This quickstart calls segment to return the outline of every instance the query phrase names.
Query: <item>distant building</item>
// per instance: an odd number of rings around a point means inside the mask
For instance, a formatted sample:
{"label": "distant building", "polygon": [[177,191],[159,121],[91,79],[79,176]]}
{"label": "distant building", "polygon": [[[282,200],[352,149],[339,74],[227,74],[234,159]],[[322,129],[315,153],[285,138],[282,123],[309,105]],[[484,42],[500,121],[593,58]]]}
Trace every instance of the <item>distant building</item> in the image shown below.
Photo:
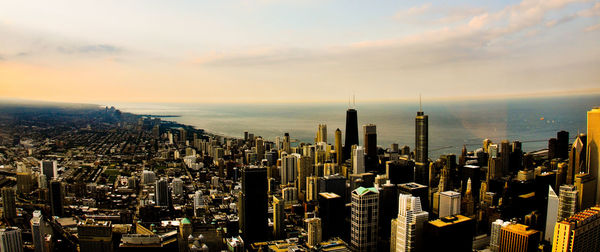
{"label": "distant building", "polygon": [[493,252],[498,252],[500,248],[500,232],[502,227],[506,226],[510,223],[509,222],[505,222],[499,218],[491,224],[490,245],[490,250]]}
{"label": "distant building", "polygon": [[428,115],[425,115],[423,111],[420,103],[420,107],[415,118],[415,157],[416,167],[415,178],[415,182],[421,184],[428,184],[428,164],[429,160],[428,155]]}
{"label": "distant building", "polygon": [[327,125],[325,124],[319,124],[318,127],[317,135],[316,140],[317,144],[319,142],[327,142]]}
{"label": "distant building", "polygon": [[600,251],[600,206],[596,206],[584,210],[568,218],[558,222],[555,227],[552,245],[552,251]]}
{"label": "distant building", "polygon": [[284,214],[285,205],[282,199],[278,198],[274,196],[273,199],[273,235],[275,239],[281,239],[283,238],[284,230],[285,224],[284,226],[285,212]]}
{"label": "distant building", "polygon": [[50,183],[50,196],[51,210],[52,216],[57,216],[62,217],[64,214],[63,202],[64,196],[63,186],[61,182],[57,180],[52,180]]}
{"label": "distant building", "polygon": [[294,184],[297,176],[298,166],[298,160],[301,156],[299,154],[295,153],[293,154],[289,154],[281,158],[281,175],[280,173],[281,179],[281,184],[283,185],[290,184]]}
{"label": "distant building", "polygon": [[360,174],[365,173],[365,161],[364,148],[361,146],[357,146],[353,151],[352,156],[352,160],[353,174]]}
{"label": "distant building", "polygon": [[1,193],[3,205],[3,217],[8,220],[11,220],[17,217],[16,208],[15,196],[15,192],[14,188],[10,187],[6,187],[1,189]]}
{"label": "distant building", "polygon": [[338,195],[334,193],[326,192],[322,192],[324,193],[319,193],[318,198],[319,206],[318,211],[318,215],[321,220],[322,226],[322,236],[323,240],[327,240],[334,237],[341,237],[345,234],[344,223],[345,214],[339,214],[345,212],[345,202],[343,198]]}
{"label": "distant building", "polygon": [[40,161],[40,172],[45,175],[47,180],[50,180],[57,177],[57,161]]}
{"label": "distant building", "polygon": [[343,159],[346,160],[350,158],[351,154],[352,146],[357,145],[358,147],[359,142],[358,131],[358,127],[357,112],[355,109],[349,108],[346,114],[346,123],[345,134],[344,152]]}
{"label": "distant building", "polygon": [[0,251],[5,252],[23,252],[23,244],[21,230],[15,227],[8,227],[10,228],[0,229]]}
{"label": "distant building", "polygon": [[351,212],[351,245],[355,250],[362,251],[376,251],[377,249],[378,213],[379,199],[379,192],[373,187],[368,188],[360,187],[352,191]]}
{"label": "distant building", "polygon": [[155,186],[156,205],[159,206],[164,207],[168,207],[170,202],[170,200],[169,189],[167,179],[163,178],[158,181],[156,181]]}

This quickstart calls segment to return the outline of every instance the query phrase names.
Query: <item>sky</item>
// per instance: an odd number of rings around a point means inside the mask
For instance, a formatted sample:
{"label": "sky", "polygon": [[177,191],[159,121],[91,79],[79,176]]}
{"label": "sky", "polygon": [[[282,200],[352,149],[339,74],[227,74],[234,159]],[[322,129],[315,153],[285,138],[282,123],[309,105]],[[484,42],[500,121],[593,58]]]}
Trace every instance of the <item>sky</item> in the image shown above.
{"label": "sky", "polygon": [[449,1],[285,0],[158,1],[150,0],[89,1],[85,0],[22,1],[0,0],[0,98],[93,103],[120,102],[265,102],[310,102],[345,101],[354,94],[360,101],[388,101],[412,99],[420,94],[429,99],[495,97],[549,94],[600,93],[600,1],[557,0]]}

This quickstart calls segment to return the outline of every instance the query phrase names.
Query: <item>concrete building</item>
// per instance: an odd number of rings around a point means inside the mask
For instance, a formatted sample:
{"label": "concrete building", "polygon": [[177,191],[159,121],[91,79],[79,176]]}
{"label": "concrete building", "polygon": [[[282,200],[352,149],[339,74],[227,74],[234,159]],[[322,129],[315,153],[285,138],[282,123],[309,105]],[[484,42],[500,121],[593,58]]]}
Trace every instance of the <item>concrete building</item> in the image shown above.
{"label": "concrete building", "polygon": [[446,191],[440,193],[439,206],[439,216],[440,218],[448,216],[460,214],[461,206],[460,208],[461,201],[461,197],[460,193],[453,191]]}
{"label": "concrete building", "polygon": [[399,197],[398,216],[396,220],[397,225],[396,229],[395,240],[391,240],[390,243],[395,243],[395,251],[401,252],[406,251],[423,251],[424,245],[424,225],[428,220],[428,213],[421,208],[420,198],[405,194],[401,194]]}
{"label": "concrete building", "polygon": [[377,189],[373,187],[368,188],[360,187],[352,191],[351,212],[351,245],[355,250],[362,251],[377,251],[378,212],[379,200],[379,193]]}
{"label": "concrete building", "polygon": [[520,224],[514,224],[512,223],[502,227],[500,231],[500,252],[511,252],[515,251],[530,252],[536,252],[540,238],[540,232],[536,230],[530,228],[529,226]]}
{"label": "concrete building", "polygon": [[566,219],[560,221],[555,225],[552,247],[552,251],[570,251],[600,251],[600,206],[595,206],[582,211]]}

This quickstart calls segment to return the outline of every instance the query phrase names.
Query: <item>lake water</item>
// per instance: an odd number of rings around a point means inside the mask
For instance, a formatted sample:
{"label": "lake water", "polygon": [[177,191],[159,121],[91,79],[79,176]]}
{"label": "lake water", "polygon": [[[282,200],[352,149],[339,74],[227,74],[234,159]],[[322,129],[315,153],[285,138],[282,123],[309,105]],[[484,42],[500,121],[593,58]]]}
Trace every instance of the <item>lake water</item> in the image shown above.
{"label": "lake water", "polygon": [[[423,110],[429,117],[429,142],[430,158],[434,159],[443,153],[459,153],[464,144],[470,150],[481,147],[483,139],[488,138],[495,142],[499,142],[504,139],[522,141],[524,151],[531,151],[546,148],[548,139],[556,136],[556,131],[567,130],[572,138],[579,132],[586,132],[586,112],[595,106],[600,106],[600,95],[587,95],[585,96],[549,97],[454,101],[428,101],[423,104]],[[178,115],[178,117],[164,119],[195,126],[209,132],[228,136],[243,137],[244,130],[270,140],[289,132],[292,139],[304,142],[313,142],[319,124],[327,123],[329,143],[333,142],[335,129],[340,128],[344,132],[347,104],[315,103],[291,104],[227,104],[127,103],[111,104],[124,111],[141,114],[166,115]],[[414,147],[414,118],[418,109],[418,102],[390,102],[386,103],[365,103],[354,106],[358,112],[360,143],[362,144],[362,125],[372,123],[377,125],[378,145],[387,148],[393,143]]]}

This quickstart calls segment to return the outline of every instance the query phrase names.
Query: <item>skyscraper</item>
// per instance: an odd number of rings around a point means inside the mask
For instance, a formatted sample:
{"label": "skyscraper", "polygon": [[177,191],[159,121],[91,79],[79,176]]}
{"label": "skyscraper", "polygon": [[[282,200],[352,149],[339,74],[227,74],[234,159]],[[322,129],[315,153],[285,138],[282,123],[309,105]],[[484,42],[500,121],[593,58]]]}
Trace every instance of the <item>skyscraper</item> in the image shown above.
{"label": "skyscraper", "polygon": [[377,158],[377,140],[376,125],[374,124],[368,124],[363,126],[364,136],[364,141],[365,155],[366,155],[371,158]]}
{"label": "skyscraper", "polygon": [[586,164],[587,164],[589,173],[596,179],[596,196],[595,200],[596,204],[600,203],[600,185],[599,181],[600,169],[600,107],[596,107],[591,110],[587,112],[587,154],[586,156],[587,160]]}
{"label": "skyscraper", "polygon": [[473,237],[475,229],[475,220],[461,215],[454,216],[448,216],[432,221],[427,222],[425,226],[425,237],[426,245],[424,251],[472,251],[473,243]]}
{"label": "skyscraper", "polygon": [[420,102],[420,107],[415,119],[415,164],[416,162],[415,182],[421,184],[428,184],[429,181],[428,176],[428,167],[429,169],[428,160],[428,115],[425,115],[423,111]]}
{"label": "skyscraper", "polygon": [[317,217],[313,218],[305,219],[308,227],[307,233],[308,231],[308,240],[307,245],[312,248],[319,244],[322,240],[322,239],[321,219]]}
{"label": "skyscraper", "polygon": [[600,251],[600,207],[596,206],[584,210],[568,218],[556,223],[552,244],[552,251]]}
{"label": "skyscraper", "polygon": [[571,216],[575,213],[576,209],[577,201],[577,188],[573,185],[560,185],[559,195],[558,216],[557,220],[559,221],[567,218]]}
{"label": "skyscraper", "polygon": [[298,160],[301,156],[296,153],[292,153],[294,154],[289,154],[285,156],[282,156],[281,161],[281,184],[284,185],[289,184],[293,184],[295,181],[297,176],[298,164]]}
{"label": "skyscraper", "polygon": [[398,216],[396,220],[397,224],[395,241],[390,241],[396,244],[395,245],[396,251],[423,251],[424,247],[424,226],[428,219],[428,213],[422,210],[420,202],[420,198],[404,194],[400,194],[399,197]]}
{"label": "skyscraper", "polygon": [[343,160],[346,160],[350,158],[351,154],[352,146],[359,144],[358,132],[358,128],[357,111],[351,108],[347,110],[346,117],[345,139]]}
{"label": "skyscraper", "polygon": [[62,184],[60,181],[56,180],[52,180],[50,183],[50,192],[51,210],[52,216],[59,216],[59,217],[63,216],[64,211],[63,206],[63,198],[64,196]]}
{"label": "skyscraper", "polygon": [[255,141],[256,150],[257,156],[257,160],[258,162],[262,161],[265,157],[265,148],[264,141],[262,137],[257,137]]}
{"label": "skyscraper", "polygon": [[80,247],[80,251],[101,252],[113,252],[112,233],[112,226],[111,221],[96,221],[92,219],[86,219],[85,221],[78,224],[77,229],[77,233]]}
{"label": "skyscraper", "polygon": [[167,180],[164,178],[159,179],[161,180],[156,181],[155,186],[155,191],[156,205],[158,206],[165,207],[169,206],[169,203],[170,199],[168,189],[169,191]]}
{"label": "skyscraper", "polygon": [[574,183],[575,176],[583,172],[587,172],[586,165],[586,153],[587,149],[586,146],[587,142],[587,138],[585,134],[579,134],[573,144],[569,153],[569,166],[566,181],[567,184],[570,184]]}
{"label": "skyscraper", "polygon": [[510,223],[509,222],[505,222],[499,218],[491,224],[490,245],[490,250],[493,252],[498,252],[500,247],[500,232],[502,227],[506,226]]}
{"label": "skyscraper", "polygon": [[40,210],[35,210],[32,217],[30,221],[31,227],[31,233],[35,252],[44,252],[49,251],[44,248],[44,238],[46,234],[46,225],[47,225],[44,220]]}
{"label": "skyscraper", "polygon": [[364,148],[361,146],[357,146],[353,151],[352,160],[353,174],[358,174],[365,173],[365,161]]}
{"label": "skyscraper", "polygon": [[325,124],[319,124],[318,127],[317,135],[316,140],[317,144],[319,142],[327,142],[327,125]]}
{"label": "skyscraper", "polygon": [[351,246],[358,251],[376,251],[377,249],[378,214],[379,196],[379,192],[373,187],[368,188],[360,187],[352,191],[351,212]]}
{"label": "skyscraper", "polygon": [[11,220],[17,217],[16,208],[15,196],[15,192],[14,188],[11,187],[1,188],[1,193],[3,205],[3,217],[8,220]]}
{"label": "skyscraper", "polygon": [[557,157],[562,159],[566,159],[568,158],[569,148],[569,133],[566,131],[560,131],[558,132],[557,133]]}
{"label": "skyscraper", "polygon": [[284,133],[283,146],[283,151],[284,151],[289,154],[291,153],[291,149],[290,136],[288,132]]}
{"label": "skyscraper", "polygon": [[529,252],[533,252],[537,251],[538,244],[540,239],[540,232],[536,230],[530,228],[529,226],[520,224],[514,224],[512,223],[502,227],[500,231],[500,245],[499,252],[509,252],[518,251]]}
{"label": "skyscraper", "polygon": [[344,232],[344,214],[339,214],[345,212],[345,200],[339,195],[334,193],[328,192],[323,192],[318,194],[318,203],[319,201],[318,215],[321,219],[322,225],[322,236],[324,240],[329,239],[333,237],[339,237],[343,236]]}
{"label": "skyscraper", "polygon": [[462,203],[461,203],[463,208],[462,211],[465,216],[473,217],[475,213],[474,199],[473,197],[471,185],[471,179],[469,178],[467,182],[467,188],[465,193],[465,197],[462,199]]}
{"label": "skyscraper", "polygon": [[554,228],[557,221],[558,215],[558,211],[559,199],[555,192],[550,185],[548,191],[548,193],[547,214],[546,215],[546,224],[545,228],[544,237],[545,240],[550,242],[552,241],[552,237],[554,233]]}
{"label": "skyscraper", "polygon": [[279,239],[283,238],[284,220],[284,207],[285,207],[284,203],[282,199],[274,196],[273,199],[273,235],[275,239]]}
{"label": "skyscraper", "polygon": [[439,216],[440,218],[453,215],[456,215],[460,213],[460,209],[461,197],[460,193],[453,191],[446,191],[440,193],[439,206]]}
{"label": "skyscraper", "polygon": [[263,241],[267,238],[268,228],[267,222],[268,214],[267,176],[266,168],[260,168],[256,166],[248,166],[244,168],[243,167],[241,176],[242,178],[241,208],[240,217],[242,234],[245,242],[249,244],[258,241]]}
{"label": "skyscraper", "polygon": [[40,164],[40,169],[41,173],[45,175],[47,180],[50,180],[56,177],[57,177],[57,161],[41,161]]}
{"label": "skyscraper", "polygon": [[5,252],[23,252],[23,244],[21,232],[20,228],[13,227],[10,227],[0,230],[0,251]]}
{"label": "skyscraper", "polygon": [[341,167],[343,160],[342,156],[343,152],[342,147],[342,134],[340,129],[338,127],[335,132],[335,146],[334,146],[336,153],[336,162],[339,168],[340,167]]}
{"label": "skyscraper", "polygon": [[305,197],[306,191],[306,178],[313,175],[313,164],[310,156],[300,156],[298,159],[298,166],[297,164],[298,169],[297,180],[297,186],[299,194],[303,195],[302,200],[305,200],[306,196]]}
{"label": "skyscraper", "polygon": [[575,175],[575,180],[574,184],[578,192],[577,209],[586,209],[590,207],[594,206],[595,199],[596,187],[595,189],[596,178],[592,177],[589,173],[580,173]]}

